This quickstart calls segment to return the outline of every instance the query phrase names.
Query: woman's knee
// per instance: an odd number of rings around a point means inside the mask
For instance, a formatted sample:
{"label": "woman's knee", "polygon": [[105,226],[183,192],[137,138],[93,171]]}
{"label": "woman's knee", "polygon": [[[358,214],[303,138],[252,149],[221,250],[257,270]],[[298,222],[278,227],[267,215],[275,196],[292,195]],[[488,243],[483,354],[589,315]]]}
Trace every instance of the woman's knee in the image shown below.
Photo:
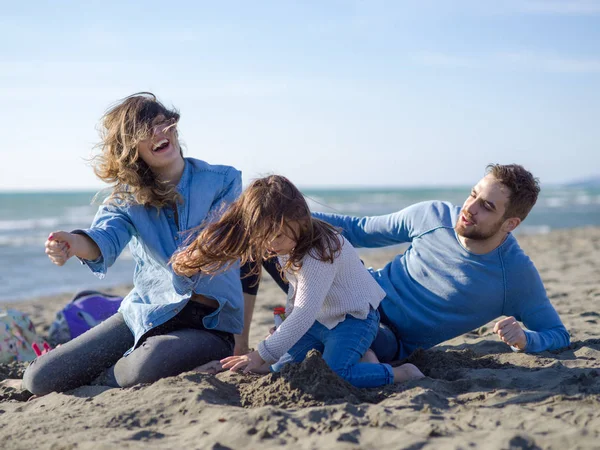
{"label": "woman's knee", "polygon": [[58,376],[54,372],[52,361],[47,358],[39,357],[28,366],[23,377],[23,387],[35,395],[45,395],[59,390]]}

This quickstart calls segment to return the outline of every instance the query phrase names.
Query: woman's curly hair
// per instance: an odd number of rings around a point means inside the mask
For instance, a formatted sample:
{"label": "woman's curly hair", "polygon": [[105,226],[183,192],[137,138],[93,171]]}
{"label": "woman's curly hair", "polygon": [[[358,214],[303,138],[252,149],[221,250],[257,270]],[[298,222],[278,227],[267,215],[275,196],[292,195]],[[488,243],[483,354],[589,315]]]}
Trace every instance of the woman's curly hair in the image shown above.
{"label": "woman's curly hair", "polygon": [[157,100],[154,94],[147,92],[140,92],[127,97],[108,110],[101,119],[101,142],[96,146],[100,153],[93,157],[92,161],[95,174],[102,180],[111,185],[112,190],[109,200],[129,203],[133,203],[160,208],[180,200],[180,196],[176,190],[176,186],[170,186],[160,181],[139,155],[138,145],[141,141],[152,137],[153,121],[159,116],[164,116],[165,120],[172,120],[176,123],[181,115],[175,110],[170,110]]}

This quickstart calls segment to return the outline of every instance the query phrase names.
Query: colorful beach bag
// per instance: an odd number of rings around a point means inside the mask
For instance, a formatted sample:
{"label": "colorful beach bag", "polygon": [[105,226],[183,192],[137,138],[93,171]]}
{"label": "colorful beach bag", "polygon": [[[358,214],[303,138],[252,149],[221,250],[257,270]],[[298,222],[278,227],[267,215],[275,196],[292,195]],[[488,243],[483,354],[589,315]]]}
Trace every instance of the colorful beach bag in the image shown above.
{"label": "colorful beach bag", "polygon": [[123,299],[122,297],[111,295],[96,291],[90,290],[86,290],[78,293],[74,297],[62,310],[57,313],[55,321],[52,324],[49,331],[49,338],[53,344],[62,344],[82,334],[116,313]]}
{"label": "colorful beach bag", "polygon": [[36,334],[34,325],[28,315],[17,310],[9,309],[5,310],[0,310],[0,364],[9,363],[15,361],[29,361],[34,360],[37,356],[32,347],[47,348],[48,344],[40,337]]}

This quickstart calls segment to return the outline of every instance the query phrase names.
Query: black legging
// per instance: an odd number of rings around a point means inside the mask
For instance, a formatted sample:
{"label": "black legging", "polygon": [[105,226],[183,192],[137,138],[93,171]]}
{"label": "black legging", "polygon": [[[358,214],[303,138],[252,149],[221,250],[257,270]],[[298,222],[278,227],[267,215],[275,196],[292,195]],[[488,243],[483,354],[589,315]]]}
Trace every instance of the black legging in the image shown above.
{"label": "black legging", "polygon": [[[180,313],[168,322],[153,329],[143,336],[135,350],[124,358],[122,354],[134,345],[134,338],[121,313],[117,313],[92,329],[35,360],[27,369],[23,379],[24,387],[36,395],[42,395],[55,391],[62,392],[90,383],[100,375],[102,384],[115,387],[127,387],[140,383],[149,383],[168,376],[173,376],[213,360],[232,355],[234,344],[233,335],[203,328],[202,318],[213,310],[191,300]],[[244,277],[251,269],[250,264],[241,268],[242,285],[245,293],[256,295],[259,285],[259,277],[255,275]],[[288,284],[283,280],[277,267],[277,258],[263,262],[263,267],[287,294]]]}
{"label": "black legging", "polygon": [[[256,263],[246,263],[245,265],[241,266],[240,271],[241,280],[244,293],[255,295],[257,294],[259,288],[260,278],[258,275],[248,275],[252,270]],[[280,288],[287,294],[289,286],[287,281],[283,279],[279,270],[277,258],[274,257],[263,262],[263,269],[267,271]]]}
{"label": "black legging", "polygon": [[23,383],[25,388],[36,395],[44,395],[53,391],[62,392],[90,383],[100,375],[99,383],[114,387],[128,387],[140,383],[149,383],[165,377],[177,375],[211,361],[229,356],[233,353],[234,341],[232,334],[203,328],[202,318],[211,313],[214,309],[190,300],[177,316],[146,333],[132,352],[124,358],[123,353],[134,345],[134,338],[121,313],[117,313],[90,330],[33,361],[24,374]]}

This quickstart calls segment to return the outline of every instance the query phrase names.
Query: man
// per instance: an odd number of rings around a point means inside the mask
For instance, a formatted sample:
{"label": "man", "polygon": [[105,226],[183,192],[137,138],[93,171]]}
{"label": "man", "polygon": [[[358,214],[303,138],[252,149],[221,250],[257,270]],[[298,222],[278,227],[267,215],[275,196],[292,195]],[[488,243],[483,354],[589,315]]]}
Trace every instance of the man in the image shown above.
{"label": "man", "polygon": [[[361,218],[320,213],[314,216],[341,228],[345,237],[356,247],[378,247],[401,243],[411,244],[404,254],[397,256],[381,270],[369,270],[387,294],[380,307],[383,326],[372,348],[381,361],[405,358],[418,348],[428,348],[481,326],[501,316],[509,316],[495,323],[494,332],[515,351],[537,352],[569,346],[569,335],[548,298],[538,272],[511,233],[526,217],[536,202],[540,188],[537,180],[520,165],[494,165],[487,166],[487,174],[472,190],[462,208],[440,201],[423,202],[389,215]],[[522,322],[528,329],[523,329],[518,321]]]}

